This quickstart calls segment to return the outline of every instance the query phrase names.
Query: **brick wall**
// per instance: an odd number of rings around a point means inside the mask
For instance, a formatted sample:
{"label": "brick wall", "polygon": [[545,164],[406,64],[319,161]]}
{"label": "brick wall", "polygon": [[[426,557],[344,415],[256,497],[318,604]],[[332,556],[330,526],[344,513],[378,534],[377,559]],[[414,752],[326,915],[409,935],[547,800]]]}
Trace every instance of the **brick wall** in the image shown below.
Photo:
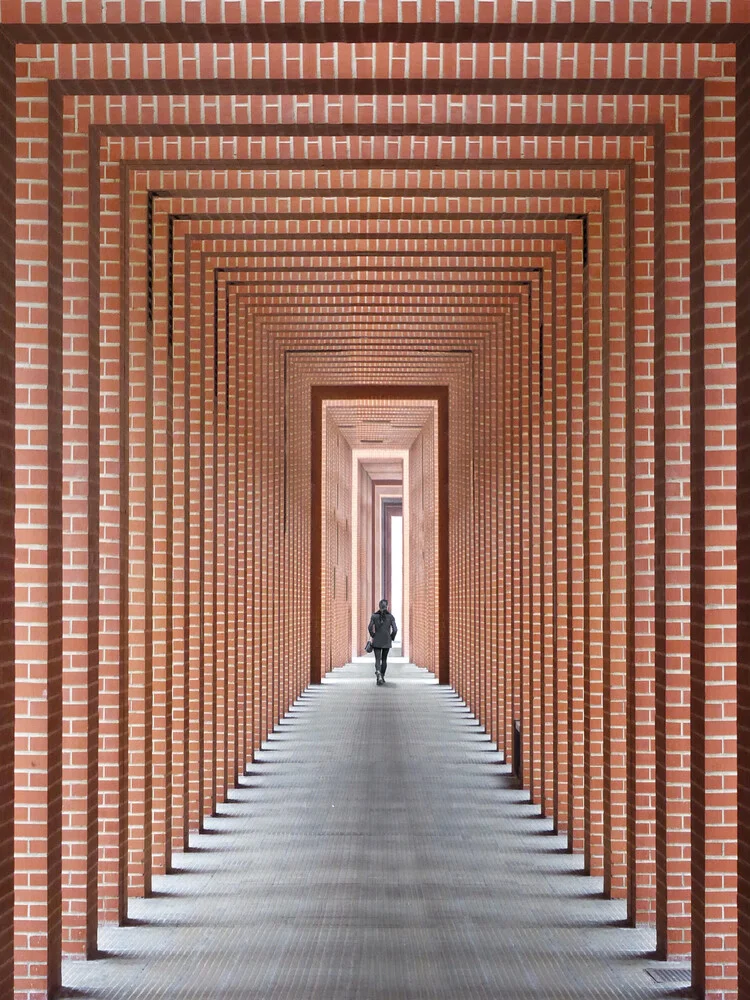
{"label": "brick wall", "polygon": [[[3,767],[15,756],[13,822],[0,823],[0,920],[11,912],[10,837],[15,843],[15,988],[19,997],[41,996],[58,985],[61,951],[94,953],[98,919],[124,920],[128,894],[141,894],[222,801],[287,708],[310,681],[311,652],[330,668],[350,655],[350,593],[360,609],[355,641],[372,606],[361,545],[358,579],[347,580],[352,462],[339,431],[326,438],[325,520],[315,521],[311,410],[317,387],[424,388],[448,402],[407,446],[412,549],[408,584],[412,657],[450,682],[518,771],[522,785],[610,895],[627,898],[630,922],[655,924],[660,957],[692,957],[694,985],[706,998],[737,996],[736,937],[740,928],[739,993],[748,989],[747,871],[737,892],[737,801],[747,813],[745,637],[736,609],[746,604],[746,464],[735,434],[745,426],[745,280],[735,317],[735,212],[741,241],[747,229],[747,27],[746,4],[685,5],[686,27],[640,33],[648,17],[663,26],[678,12],[667,4],[611,4],[612,25],[566,22],[600,15],[594,4],[555,14],[555,41],[546,33],[553,7],[541,1],[511,39],[502,6],[457,44],[445,8],[429,10],[392,45],[330,22],[320,26],[330,46],[314,46],[303,25],[281,24],[281,45],[219,25],[181,25],[178,6],[144,38],[113,23],[56,34],[52,4],[2,4],[5,242],[10,248],[15,179],[16,271],[2,278],[6,361],[14,350],[15,386],[4,376],[3,512],[15,511],[15,551],[0,551],[0,689],[17,714],[0,716]],[[310,650],[310,615],[321,582],[330,631]],[[361,470],[359,522],[370,524],[372,490]],[[75,16],[100,22],[102,5],[85,2]],[[0,989],[10,977],[11,952],[0,952]],[[320,566],[312,559],[317,528],[326,523]],[[521,759],[513,759],[513,722],[521,723]],[[227,5],[206,4],[206,20],[221,21]],[[236,10],[249,23],[266,14],[244,3]],[[368,4],[366,22],[399,14]],[[191,78],[190,93],[171,94],[179,77]],[[397,93],[403,76],[425,93]]]}

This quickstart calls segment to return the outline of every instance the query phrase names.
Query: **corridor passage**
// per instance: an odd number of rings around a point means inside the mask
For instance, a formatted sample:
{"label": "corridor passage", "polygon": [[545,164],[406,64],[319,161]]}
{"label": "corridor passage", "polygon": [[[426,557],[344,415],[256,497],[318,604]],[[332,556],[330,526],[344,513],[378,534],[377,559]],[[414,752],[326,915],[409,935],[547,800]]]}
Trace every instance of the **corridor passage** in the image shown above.
{"label": "corridor passage", "polygon": [[178,874],[155,878],[155,898],[131,901],[132,925],[102,928],[100,946],[107,957],[90,963],[66,961],[63,976],[67,995],[95,998],[185,998],[289,1000],[460,1000],[464,998],[637,998],[683,995],[651,979],[653,931],[624,929],[625,902],[602,900],[600,880],[581,875],[581,857],[571,856],[515,783],[487,738],[452,689],[439,686],[429,672],[397,660],[389,669],[385,688],[374,686],[369,662],[350,663],[302,694],[218,816],[207,821],[208,832],[192,840],[198,849],[174,859]]}

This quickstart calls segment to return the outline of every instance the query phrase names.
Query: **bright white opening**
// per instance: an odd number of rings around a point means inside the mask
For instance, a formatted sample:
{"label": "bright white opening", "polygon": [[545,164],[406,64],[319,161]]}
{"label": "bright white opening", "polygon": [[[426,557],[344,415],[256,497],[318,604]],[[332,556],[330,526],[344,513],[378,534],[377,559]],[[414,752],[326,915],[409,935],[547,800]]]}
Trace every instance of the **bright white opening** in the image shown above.
{"label": "bright white opening", "polygon": [[[391,609],[400,631],[403,625],[403,517],[394,515],[391,519],[391,579],[390,583],[391,603]],[[401,630],[396,642],[401,646],[402,639]]]}

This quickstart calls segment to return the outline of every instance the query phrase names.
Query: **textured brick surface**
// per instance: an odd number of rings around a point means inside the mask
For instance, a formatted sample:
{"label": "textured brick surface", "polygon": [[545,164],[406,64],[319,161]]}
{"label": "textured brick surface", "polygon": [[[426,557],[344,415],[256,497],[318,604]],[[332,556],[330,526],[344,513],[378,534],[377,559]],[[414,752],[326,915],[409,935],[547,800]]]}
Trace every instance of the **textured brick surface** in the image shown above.
{"label": "textured brick surface", "polygon": [[195,850],[175,857],[176,875],[154,878],[156,898],[133,902],[133,926],[104,929],[100,943],[107,957],[92,964],[66,963],[64,984],[90,998],[263,997],[272,1000],[378,1000],[438,1000],[461,997],[641,998],[676,995],[647,977],[653,933],[621,927],[625,904],[601,899],[601,879],[581,876],[581,859],[566,854],[563,841],[517,788],[487,737],[452,690],[437,686],[431,674],[399,661],[390,665],[386,688],[375,688],[369,661],[333,671],[319,688],[307,690],[276,729],[230,799],[191,842]]}
{"label": "textured brick surface", "polygon": [[[747,786],[748,636],[735,637],[737,557],[743,626],[748,597],[747,453],[740,451],[739,545],[735,545],[735,419],[747,437],[747,263],[735,251],[748,243],[748,0],[518,0],[348,0],[325,4],[289,0],[0,0],[3,216],[1,388],[0,701],[2,764],[15,760],[13,828],[0,817],[0,913],[14,906],[17,1000],[36,1000],[57,985],[60,953],[94,950],[96,919],[119,920],[185,841],[211,817],[279,717],[319,669],[348,658],[349,581],[366,617],[378,579],[358,581],[346,503],[360,481],[342,448],[310,447],[312,387],[360,384],[441,387],[447,398],[436,429],[438,509],[418,486],[417,448],[405,470],[405,511],[421,502],[413,548],[434,514],[442,543],[410,581],[403,633],[416,661],[449,679],[515,766],[533,800],[636,923],[656,924],[659,957],[692,957],[694,986],[712,1000],[736,997],[736,854],[747,854],[747,787],[737,842],[737,732],[742,782]],[[319,560],[316,466],[336,507]],[[745,868],[738,898],[745,936],[750,899]],[[378,489],[366,520],[377,554]],[[746,936],[738,988],[744,999],[750,978]],[[330,635],[321,644],[312,626],[318,606]],[[10,900],[11,835],[15,837],[15,900]],[[0,995],[11,955],[0,952]],[[735,340],[742,375],[735,401]]]}

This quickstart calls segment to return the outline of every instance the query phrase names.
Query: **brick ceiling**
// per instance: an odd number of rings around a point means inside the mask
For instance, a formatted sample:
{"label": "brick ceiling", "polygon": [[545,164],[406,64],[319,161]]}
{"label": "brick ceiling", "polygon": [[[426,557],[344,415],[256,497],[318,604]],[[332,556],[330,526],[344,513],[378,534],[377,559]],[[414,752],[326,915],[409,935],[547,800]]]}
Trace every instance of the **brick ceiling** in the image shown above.
{"label": "brick ceiling", "polygon": [[29,3],[4,2],[1,17],[17,42],[23,94],[33,103],[35,78],[61,78],[66,129],[71,135],[98,134],[103,164],[125,157],[134,167],[133,188],[151,192],[155,216],[162,212],[214,254],[217,272],[263,321],[265,335],[283,338],[303,329],[325,341],[355,338],[364,359],[387,343],[433,347],[465,340],[472,349],[495,332],[499,320],[521,308],[534,282],[566,239],[569,254],[586,254],[586,240],[603,192],[614,198],[628,170],[652,171],[656,137],[684,132],[680,117],[688,80],[721,76],[732,55],[730,19],[750,19],[750,4],[739,2],[499,2],[388,2],[204,3]]}
{"label": "brick ceiling", "polygon": [[418,405],[405,400],[389,404],[383,401],[363,400],[360,404],[328,403],[326,410],[334,426],[341,432],[352,447],[361,448],[385,448],[408,449],[436,414],[434,405]]}

